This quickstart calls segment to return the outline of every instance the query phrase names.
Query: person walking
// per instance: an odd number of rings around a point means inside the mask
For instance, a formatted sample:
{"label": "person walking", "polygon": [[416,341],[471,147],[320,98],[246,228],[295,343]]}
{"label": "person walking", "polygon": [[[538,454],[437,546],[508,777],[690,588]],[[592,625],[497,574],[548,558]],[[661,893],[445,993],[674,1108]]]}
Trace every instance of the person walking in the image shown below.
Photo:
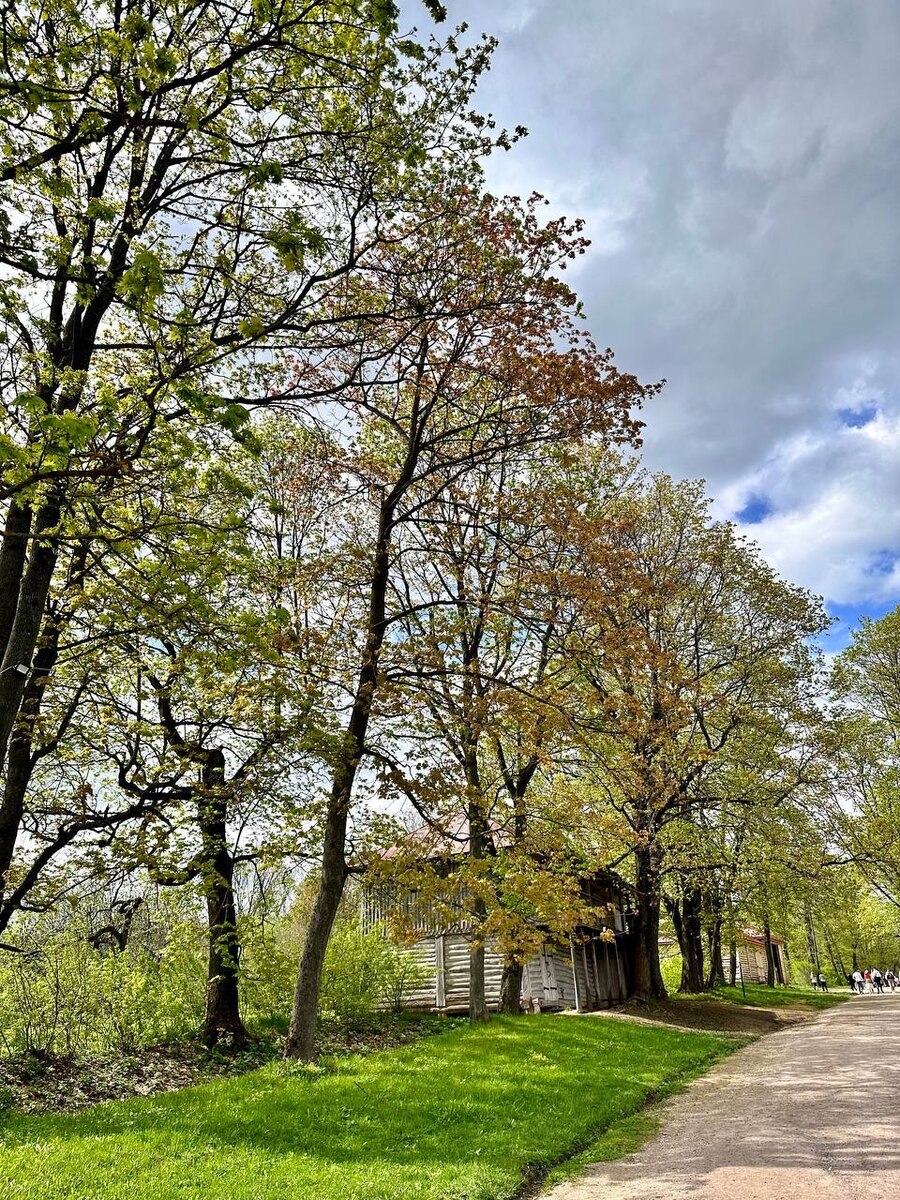
{"label": "person walking", "polygon": [[873,994],[873,985],[871,968],[867,968],[864,974],[864,989],[866,994]]}
{"label": "person walking", "polygon": [[857,968],[852,975],[853,985],[858,994],[862,994],[864,989],[864,979],[862,974]]}
{"label": "person walking", "polygon": [[883,994],[883,978],[880,971],[877,967],[872,970],[873,990],[879,994]]}
{"label": "person walking", "polygon": [[827,981],[826,977],[824,973],[820,972],[818,976],[818,984],[820,988],[823,992],[828,992],[828,988]]}
{"label": "person walking", "polygon": [[888,969],[884,977],[886,983],[890,988],[891,992],[893,992],[897,985],[897,979],[892,969]]}
{"label": "person walking", "polygon": [[810,980],[813,990],[818,990],[818,975],[813,971],[810,975]]}

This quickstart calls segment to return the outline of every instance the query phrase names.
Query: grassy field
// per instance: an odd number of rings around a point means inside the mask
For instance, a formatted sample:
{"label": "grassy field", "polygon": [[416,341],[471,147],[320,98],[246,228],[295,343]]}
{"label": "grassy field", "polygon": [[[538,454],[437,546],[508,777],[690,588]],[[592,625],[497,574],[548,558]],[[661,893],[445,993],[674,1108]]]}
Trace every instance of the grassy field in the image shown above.
{"label": "grassy field", "polygon": [[842,1003],[850,999],[851,994],[847,988],[840,991],[821,992],[808,987],[797,987],[791,986],[770,988],[765,985],[747,983],[744,989],[745,995],[740,987],[719,986],[716,990],[716,995],[733,1002],[754,1007],[779,1007],[788,1006],[826,1009]]}
{"label": "grassy field", "polygon": [[530,1170],[546,1167],[604,1136],[609,1146],[627,1148],[634,1137],[633,1114],[676,1081],[698,1073],[738,1044],[726,1038],[602,1019],[544,1016],[498,1019],[481,1028],[464,1027],[393,1051],[332,1061],[315,1068],[292,1068],[277,1062],[249,1074],[158,1097],[103,1105],[70,1116],[28,1117],[11,1114],[0,1128],[0,1200],[173,1200],[184,1197],[225,1200],[494,1200],[513,1197]]}

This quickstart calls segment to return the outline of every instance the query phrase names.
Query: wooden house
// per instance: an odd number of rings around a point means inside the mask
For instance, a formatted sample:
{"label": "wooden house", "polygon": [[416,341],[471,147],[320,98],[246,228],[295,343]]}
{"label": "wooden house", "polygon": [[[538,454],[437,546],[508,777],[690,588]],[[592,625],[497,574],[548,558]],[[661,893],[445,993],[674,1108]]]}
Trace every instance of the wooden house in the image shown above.
{"label": "wooden house", "polygon": [[[756,983],[766,983],[768,979],[768,968],[764,934],[756,930],[748,928],[743,930],[736,939],[737,959],[737,982]],[[784,985],[788,979],[782,940],[777,934],[771,934],[772,951],[775,970],[775,983]],[[728,966],[726,953],[724,964],[726,971]]]}
{"label": "wooden house", "polygon": [[[764,935],[756,929],[748,928],[740,931],[736,938],[737,961],[736,982],[755,983],[767,983],[768,971]],[[775,983],[784,984],[788,978],[782,939],[773,932],[771,939],[775,971]],[[678,940],[669,936],[659,938],[660,959],[664,960],[680,955]],[[726,947],[722,954],[722,970],[727,979],[729,970],[729,953]]]}
{"label": "wooden house", "polygon": [[[612,873],[598,873],[580,882],[586,903],[604,913],[589,926],[575,926],[562,944],[548,935],[545,944],[524,963],[521,997],[522,1005],[527,1011],[595,1010],[623,1002],[630,994],[629,969],[631,936],[626,922],[625,883]],[[471,928],[463,913],[453,922],[446,919],[447,905],[438,905],[444,915],[436,917],[434,905],[420,902],[416,894],[400,896],[387,884],[373,884],[364,889],[363,920],[370,927],[388,919],[401,907],[404,925],[416,939],[404,948],[417,966],[410,972],[410,983],[402,999],[403,1006],[448,1013],[468,1010]],[[498,1008],[504,959],[496,947],[489,942],[485,948],[485,989],[488,1008]],[[422,834],[423,851],[430,853],[429,834]]]}

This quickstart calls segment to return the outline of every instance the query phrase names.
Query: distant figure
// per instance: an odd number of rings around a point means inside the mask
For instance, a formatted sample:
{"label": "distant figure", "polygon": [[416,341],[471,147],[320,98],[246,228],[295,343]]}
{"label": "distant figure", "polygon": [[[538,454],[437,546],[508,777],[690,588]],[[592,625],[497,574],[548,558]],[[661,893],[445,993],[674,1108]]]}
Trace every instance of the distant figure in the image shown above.
{"label": "distant figure", "polygon": [[818,984],[823,992],[828,992],[828,987],[826,977],[821,971],[818,976]]}
{"label": "distant figure", "polygon": [[818,990],[818,977],[813,971],[810,975],[810,979],[813,990]]}
{"label": "distant figure", "polygon": [[862,994],[864,990],[864,979],[862,974],[857,968],[852,975],[852,979],[855,986],[855,990],[860,994]]}
{"label": "distant figure", "polygon": [[846,976],[847,983],[849,987],[852,992],[857,992],[857,986],[856,981],[852,973],[848,973]]}
{"label": "distant figure", "polygon": [[892,993],[894,991],[897,985],[897,978],[892,969],[888,969],[884,977],[885,981],[890,988]]}
{"label": "distant figure", "polygon": [[879,994],[883,994],[883,978],[881,972],[877,967],[872,970],[872,979],[874,991]]}
{"label": "distant figure", "polygon": [[868,968],[864,973],[864,989],[866,994],[873,994],[873,984],[871,968]]}

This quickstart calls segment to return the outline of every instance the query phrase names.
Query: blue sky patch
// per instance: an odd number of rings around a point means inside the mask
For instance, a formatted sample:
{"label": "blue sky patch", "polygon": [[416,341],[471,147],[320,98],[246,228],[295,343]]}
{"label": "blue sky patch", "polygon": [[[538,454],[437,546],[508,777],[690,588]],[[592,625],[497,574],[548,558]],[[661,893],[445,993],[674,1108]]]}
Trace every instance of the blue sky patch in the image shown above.
{"label": "blue sky patch", "polygon": [[838,417],[844,426],[852,428],[861,428],[870,423],[878,414],[879,410],[877,404],[871,403],[857,409],[838,409]]}
{"label": "blue sky patch", "polygon": [[736,520],[742,524],[751,525],[760,523],[773,513],[774,509],[768,498],[760,494],[751,494],[742,509],[736,513]]}
{"label": "blue sky patch", "polygon": [[878,619],[892,611],[897,606],[890,602],[878,602],[870,604],[852,605],[829,603],[825,606],[829,614],[836,619],[828,631],[818,641],[825,651],[834,653],[844,649],[850,644],[852,631],[856,628],[862,618]]}

